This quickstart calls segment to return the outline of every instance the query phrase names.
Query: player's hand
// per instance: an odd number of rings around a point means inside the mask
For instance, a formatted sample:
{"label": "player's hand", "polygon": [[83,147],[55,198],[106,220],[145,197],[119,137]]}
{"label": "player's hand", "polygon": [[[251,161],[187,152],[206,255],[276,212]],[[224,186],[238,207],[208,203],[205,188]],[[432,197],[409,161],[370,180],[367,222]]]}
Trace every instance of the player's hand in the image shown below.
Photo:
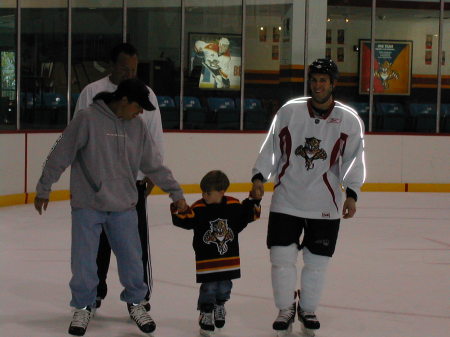
{"label": "player's hand", "polygon": [[356,212],[356,201],[351,197],[347,197],[345,201],[343,207],[343,218],[346,219],[352,218]]}
{"label": "player's hand", "polygon": [[178,209],[176,210],[181,213],[186,211],[188,207],[188,206],[185,199],[181,199],[174,202],[174,206]]}
{"label": "player's hand", "polygon": [[252,188],[250,192],[250,196],[255,199],[262,199],[262,198],[264,194],[264,184],[261,180],[257,179],[256,178],[253,182]]}
{"label": "player's hand", "polygon": [[141,182],[142,184],[146,184],[146,196],[150,195],[152,191],[155,186],[155,185],[150,178],[146,177],[144,177]]}
{"label": "player's hand", "polygon": [[40,215],[42,214],[42,208],[46,211],[49,201],[49,199],[39,198],[40,197],[35,197],[34,202],[34,206],[36,210],[37,210]]}

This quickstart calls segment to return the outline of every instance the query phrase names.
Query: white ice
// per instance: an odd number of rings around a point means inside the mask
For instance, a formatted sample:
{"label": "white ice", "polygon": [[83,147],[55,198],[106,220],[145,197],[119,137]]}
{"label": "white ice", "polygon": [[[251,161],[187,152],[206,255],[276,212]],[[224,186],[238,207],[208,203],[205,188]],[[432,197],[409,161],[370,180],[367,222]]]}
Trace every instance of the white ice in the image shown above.
{"label": "white ice", "polygon": [[[450,331],[450,194],[428,193],[371,193],[361,194],[356,218],[342,221],[337,249],[330,266],[325,290],[317,313],[322,325],[317,337],[449,337]],[[67,329],[71,319],[69,282],[70,276],[70,207],[68,201],[50,203],[47,212],[40,217],[31,205],[0,208],[0,337],[14,337],[67,336]],[[192,232],[173,227],[170,220],[168,196],[161,195],[148,197],[151,247],[154,281],[151,313],[157,324],[156,337],[198,337],[196,302],[198,293],[195,277],[194,255],[191,246]],[[231,300],[227,304],[227,321],[224,329],[215,336],[242,337],[267,337],[276,336],[270,327],[278,312],[273,303],[268,252],[265,245],[266,231],[270,193],[265,194],[262,218],[245,229],[240,236],[241,250],[242,278],[234,281]],[[118,281],[116,264],[113,259],[108,279],[109,294],[89,325],[86,337],[133,337],[144,336],[127,316],[126,306],[118,299],[121,287]],[[300,326],[297,320],[291,336],[300,336]],[[186,195],[189,203],[199,199],[199,194]],[[245,193],[228,193],[242,199]]]}

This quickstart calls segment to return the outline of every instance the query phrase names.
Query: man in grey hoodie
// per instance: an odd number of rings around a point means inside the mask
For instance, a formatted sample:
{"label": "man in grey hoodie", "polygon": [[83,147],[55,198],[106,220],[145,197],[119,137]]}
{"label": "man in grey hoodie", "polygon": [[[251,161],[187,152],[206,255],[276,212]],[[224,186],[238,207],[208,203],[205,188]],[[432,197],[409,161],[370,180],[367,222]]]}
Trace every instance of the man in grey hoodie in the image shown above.
{"label": "man in grey hoodie", "polygon": [[67,167],[71,165],[70,187],[72,214],[72,240],[71,259],[72,277],[70,284],[72,295],[71,305],[76,309],[69,329],[69,334],[83,336],[95,308],[96,292],[98,281],[96,260],[101,230],[104,229],[117,259],[120,280],[125,289],[121,293],[121,300],[127,303],[130,316],[144,333],[151,333],[156,329],[156,324],[144,308],[146,289],[141,260],[142,252],[137,225],[137,216],[135,207],[137,200],[136,179],[139,169],[166,192],[181,211],[187,208],[182,190],[169,169],[162,164],[162,157],[142,120],[136,117],[145,109],[150,111],[153,107],[149,99],[149,92],[144,83],[136,79],[129,79],[120,83],[116,91],[112,93],[100,93],[94,99],[94,103],[84,110],[79,112],[63,132],[46,160],[43,171],[36,188],[35,208],[41,214],[47,207],[52,184],[56,182]]}

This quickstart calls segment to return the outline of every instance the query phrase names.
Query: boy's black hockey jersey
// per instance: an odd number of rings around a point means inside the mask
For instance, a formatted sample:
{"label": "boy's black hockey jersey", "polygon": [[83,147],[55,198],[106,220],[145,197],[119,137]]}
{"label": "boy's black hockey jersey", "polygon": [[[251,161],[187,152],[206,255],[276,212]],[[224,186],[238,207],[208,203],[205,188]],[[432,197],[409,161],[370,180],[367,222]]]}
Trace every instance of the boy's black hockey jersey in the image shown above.
{"label": "boy's black hockey jersey", "polygon": [[196,201],[186,212],[175,214],[176,210],[172,209],[172,220],[174,225],[186,229],[194,229],[193,243],[196,259],[196,276],[197,283],[209,282],[240,278],[240,264],[238,234],[251,222],[258,219],[260,215],[260,200],[255,200],[245,199],[241,204],[238,199],[228,196],[224,196],[220,204],[206,204],[203,199]]}

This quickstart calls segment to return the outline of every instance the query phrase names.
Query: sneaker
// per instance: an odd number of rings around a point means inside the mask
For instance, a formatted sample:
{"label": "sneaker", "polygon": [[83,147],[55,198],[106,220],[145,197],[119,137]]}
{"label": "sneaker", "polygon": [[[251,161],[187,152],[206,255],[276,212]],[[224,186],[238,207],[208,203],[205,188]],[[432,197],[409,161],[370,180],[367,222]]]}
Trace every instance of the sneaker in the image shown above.
{"label": "sneaker", "polygon": [[225,324],[225,320],[226,312],[223,302],[222,304],[218,304],[214,305],[214,324],[216,328],[222,328]]}
{"label": "sneaker", "polygon": [[85,333],[90,320],[92,315],[91,310],[91,308],[87,306],[87,307],[80,309],[76,309],[74,310],[74,314],[70,325],[68,331],[69,334],[77,336],[83,336]]}
{"label": "sneaker", "polygon": [[314,312],[309,312],[303,311],[298,305],[298,318],[299,320],[303,325],[306,329],[315,330],[319,329],[320,327],[320,323],[317,318]]}
{"label": "sneaker", "polygon": [[149,312],[151,308],[151,306],[149,302],[147,301],[143,302],[142,303],[146,311]]}
{"label": "sneaker", "polygon": [[145,333],[152,333],[156,328],[156,324],[148,313],[144,305],[145,304],[135,304],[127,303],[127,306],[131,319],[133,319],[141,331]]}
{"label": "sneaker", "polygon": [[199,317],[199,325],[201,329],[201,331],[208,332],[213,332],[215,329],[215,327],[213,323],[213,312],[209,312],[201,311]]}
{"label": "sneaker", "polygon": [[276,319],[273,324],[273,329],[276,330],[288,330],[292,327],[291,326],[294,321],[296,310],[296,303],[294,302],[291,306],[285,309],[279,310],[279,313]]}

